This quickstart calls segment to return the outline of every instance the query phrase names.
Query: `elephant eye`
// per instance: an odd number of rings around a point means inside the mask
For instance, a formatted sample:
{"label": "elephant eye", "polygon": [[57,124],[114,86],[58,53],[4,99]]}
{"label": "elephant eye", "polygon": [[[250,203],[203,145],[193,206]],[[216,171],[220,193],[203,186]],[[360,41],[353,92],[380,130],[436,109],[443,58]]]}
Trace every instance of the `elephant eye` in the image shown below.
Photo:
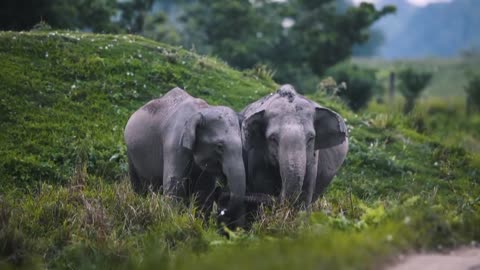
{"label": "elephant eye", "polygon": [[215,147],[218,153],[219,152],[223,152],[224,148],[224,144],[222,143],[217,143],[215,146]]}
{"label": "elephant eye", "polygon": [[308,134],[307,137],[307,141],[308,143],[312,143],[314,141],[315,137],[316,136],[312,134]]}
{"label": "elephant eye", "polygon": [[278,144],[278,137],[274,134],[273,134],[269,136],[268,139],[269,141],[274,143]]}

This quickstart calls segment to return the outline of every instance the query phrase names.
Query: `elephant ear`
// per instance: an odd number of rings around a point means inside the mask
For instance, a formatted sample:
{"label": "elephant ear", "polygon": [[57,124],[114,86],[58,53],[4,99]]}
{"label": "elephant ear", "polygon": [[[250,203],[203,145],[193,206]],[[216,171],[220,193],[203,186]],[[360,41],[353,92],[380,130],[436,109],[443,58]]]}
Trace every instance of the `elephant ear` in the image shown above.
{"label": "elephant ear", "polygon": [[239,126],[241,128],[245,119],[245,116],[241,113],[237,113],[237,117]]}
{"label": "elephant ear", "polygon": [[197,113],[192,116],[185,124],[184,128],[181,135],[181,140],[180,142],[181,146],[190,150],[193,150],[195,144],[197,127],[198,128],[201,124],[202,125],[204,117],[201,113]]}
{"label": "elephant ear", "polygon": [[242,139],[245,150],[249,150],[253,148],[257,147],[262,143],[264,135],[265,126],[265,122],[264,117],[265,111],[261,110],[244,119],[241,127],[242,133]]}
{"label": "elephant ear", "polygon": [[330,148],[343,143],[347,137],[347,130],[346,125],[342,117],[333,111],[318,105],[315,109],[314,126],[316,134],[315,141],[315,149],[321,149]]}

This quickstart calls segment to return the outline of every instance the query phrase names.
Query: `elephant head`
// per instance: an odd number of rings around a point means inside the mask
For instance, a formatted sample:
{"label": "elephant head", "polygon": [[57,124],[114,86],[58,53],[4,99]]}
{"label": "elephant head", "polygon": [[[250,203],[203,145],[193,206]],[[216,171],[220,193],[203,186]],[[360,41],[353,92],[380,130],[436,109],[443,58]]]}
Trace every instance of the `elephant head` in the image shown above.
{"label": "elephant head", "polygon": [[[203,109],[199,112],[193,115],[186,123],[181,138],[181,146],[191,150],[195,164],[203,170],[225,181],[229,191],[232,195],[227,207],[227,209],[237,209],[242,204],[245,193],[245,168],[242,155],[242,145],[240,127],[237,114],[231,108],[220,106],[211,106]],[[238,216],[234,218],[237,223],[243,223],[239,220],[243,215],[237,210],[235,210]]]}
{"label": "elephant head", "polygon": [[242,134],[245,150],[249,151],[253,149],[259,150],[256,155],[263,153],[263,161],[266,165],[261,166],[270,168],[274,178],[280,178],[277,189],[274,195],[279,195],[281,201],[287,200],[297,200],[299,195],[306,196],[305,200],[299,200],[309,205],[311,200],[311,194],[315,183],[317,163],[316,150],[329,148],[343,143],[346,139],[347,133],[345,124],[342,118],[336,113],[313,102],[302,96],[297,94],[293,87],[289,85],[284,85],[274,94],[266,98],[252,110],[246,112],[242,128]]}

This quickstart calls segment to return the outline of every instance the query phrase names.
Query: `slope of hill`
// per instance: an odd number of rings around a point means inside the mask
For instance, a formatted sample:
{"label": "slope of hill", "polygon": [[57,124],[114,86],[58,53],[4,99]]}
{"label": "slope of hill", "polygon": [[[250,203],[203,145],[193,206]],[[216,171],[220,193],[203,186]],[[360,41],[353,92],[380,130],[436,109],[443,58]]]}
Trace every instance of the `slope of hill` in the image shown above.
{"label": "slope of hill", "polygon": [[413,7],[404,1],[394,0],[382,0],[379,5],[390,4],[397,5],[397,14],[391,15],[379,21],[373,28],[378,29],[384,33],[385,41],[380,47],[378,51],[378,56],[391,59],[406,58],[439,57],[449,57],[456,56],[464,50],[475,48],[480,48],[480,36],[477,34],[480,27],[480,2],[476,0],[457,0],[447,3],[441,3],[431,4],[424,7]]}
{"label": "slope of hill", "polygon": [[445,145],[441,141],[438,125],[423,127],[424,119],[421,115],[404,116],[380,112],[358,115],[348,110],[336,99],[317,93],[311,98],[338,111],[346,118],[350,132],[350,151],[345,164],[323,198],[316,203],[311,214],[296,213],[282,204],[265,210],[250,231],[227,231],[229,239],[217,233],[214,221],[203,224],[192,208],[179,206],[156,194],[139,196],[133,192],[125,178],[125,158],[122,129],[130,113],[145,101],[179,85],[194,95],[239,109],[249,102],[275,89],[275,85],[262,70],[240,72],[231,69],[219,61],[135,36],[118,36],[63,32],[32,32],[26,33],[0,32],[0,126],[3,131],[0,135],[0,269],[11,265],[19,268],[78,269],[258,269],[374,269],[403,251],[414,249],[442,249],[480,241],[480,181],[480,157],[459,147]]}
{"label": "slope of hill", "polygon": [[200,95],[213,104],[221,103],[238,109],[275,88],[272,80],[259,80],[254,73],[248,74],[232,70],[220,61],[195,55],[182,49],[158,44],[137,36],[108,36],[59,32],[43,33],[39,32],[21,33],[1,33],[0,52],[0,110],[1,128],[9,131],[1,133],[2,149],[0,191],[14,181],[16,186],[33,178],[64,183],[70,174],[80,152],[86,155],[89,173],[116,178],[125,173],[124,163],[123,128],[131,112],[149,99],[156,97],[174,87],[179,86],[187,90],[193,95]]}

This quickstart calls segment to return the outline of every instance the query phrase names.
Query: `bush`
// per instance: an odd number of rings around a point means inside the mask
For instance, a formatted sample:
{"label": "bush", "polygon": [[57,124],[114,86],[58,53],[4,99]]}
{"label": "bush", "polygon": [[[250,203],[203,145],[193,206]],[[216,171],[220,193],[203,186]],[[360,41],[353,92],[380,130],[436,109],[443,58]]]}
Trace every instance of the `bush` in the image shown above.
{"label": "bush", "polygon": [[376,81],[375,72],[373,69],[361,68],[358,65],[344,63],[334,67],[327,71],[327,75],[332,76],[338,83],[346,83],[346,89],[337,93],[338,96],[343,99],[352,110],[357,111],[365,107],[368,103],[374,94],[378,91],[379,87]]}
{"label": "bush", "polygon": [[470,114],[473,109],[478,110],[476,111],[480,110],[480,74],[475,74],[477,75],[472,76],[469,81],[466,87],[465,86],[465,91],[467,94],[467,113]]}
{"label": "bush", "polygon": [[406,101],[404,109],[404,113],[409,113],[413,108],[416,100],[429,83],[432,77],[432,74],[428,72],[423,72],[415,71],[410,68],[403,70],[399,72],[398,76],[401,82],[400,90],[403,96],[405,97]]}

